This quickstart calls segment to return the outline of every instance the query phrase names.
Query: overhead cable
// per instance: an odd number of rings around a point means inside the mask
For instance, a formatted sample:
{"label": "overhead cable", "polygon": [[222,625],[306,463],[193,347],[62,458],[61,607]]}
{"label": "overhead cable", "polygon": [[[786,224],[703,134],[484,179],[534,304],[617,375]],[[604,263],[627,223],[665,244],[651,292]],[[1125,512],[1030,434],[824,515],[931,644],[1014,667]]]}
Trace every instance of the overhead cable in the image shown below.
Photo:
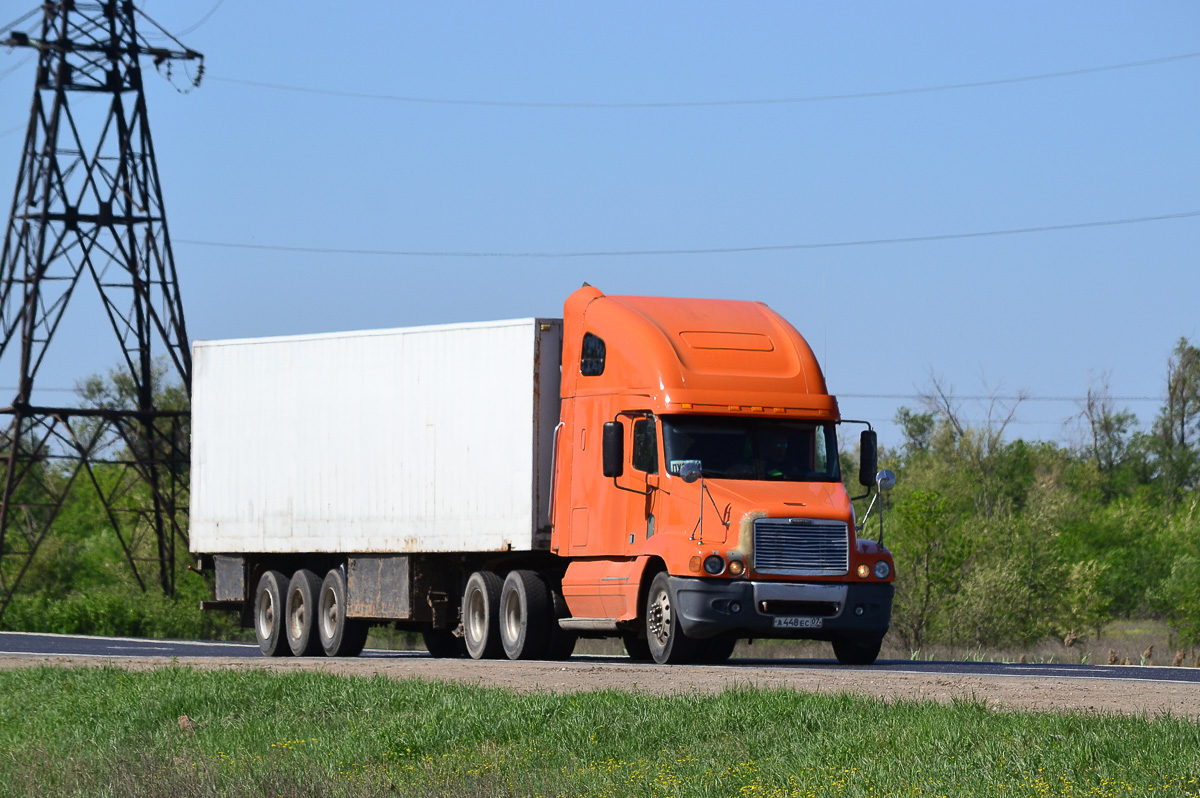
{"label": "overhead cable", "polygon": [[207,22],[225,2],[225,0],[217,0],[216,4],[202,17],[195,23],[182,30],[178,31],[175,35],[180,36],[184,36],[193,32]]}
{"label": "overhead cable", "polygon": [[814,95],[774,98],[689,101],[625,102],[553,102],[454,99],[335,90],[219,76],[209,76],[210,80],[251,87],[338,97],[433,105],[562,109],[655,109],[797,104],[868,99],[961,90],[1040,81],[1152,66],[1200,58],[1200,51],[1159,58],[1046,73],[988,80],[864,92]]}
{"label": "overhead cable", "polygon": [[320,254],[334,254],[368,256],[524,259],[558,259],[612,257],[642,257],[733,254],[760,252],[811,250],[958,240],[1128,225],[1150,222],[1200,217],[1200,210],[1179,213],[1055,225],[922,236],[851,240],[830,242],[695,248],[585,251],[473,251],[368,249],[279,245],[187,239],[174,239],[174,243],[197,246]]}

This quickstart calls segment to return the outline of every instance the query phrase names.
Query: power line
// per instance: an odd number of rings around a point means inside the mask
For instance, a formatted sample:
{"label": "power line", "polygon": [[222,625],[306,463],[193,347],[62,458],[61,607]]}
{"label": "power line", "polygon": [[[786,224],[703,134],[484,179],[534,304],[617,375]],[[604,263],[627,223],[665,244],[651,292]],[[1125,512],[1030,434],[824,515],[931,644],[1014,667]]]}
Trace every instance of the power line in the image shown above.
{"label": "power line", "polygon": [[5,33],[13,29],[18,25],[39,13],[43,10],[39,5],[26,13],[9,24],[0,27],[0,34]]}
{"label": "power line", "polygon": [[175,36],[182,36],[190,34],[207,22],[223,4],[226,0],[217,0],[216,4],[202,17],[194,24],[176,33]]}
{"label": "power line", "polygon": [[33,60],[34,56],[30,55],[22,59],[12,66],[0,73],[0,82],[10,75],[14,73],[26,64]]}
{"label": "power line", "polygon": [[831,242],[701,248],[543,252],[396,250],[296,246],[213,241],[190,239],[175,239],[175,243],[196,246],[319,254],[400,257],[424,257],[561,259],[607,257],[638,257],[729,254],[761,252],[811,250],[958,240],[1105,227],[1198,217],[1200,210],[1180,213],[1055,225],[922,236],[851,240]]}
{"label": "power line", "polygon": [[864,92],[801,96],[777,98],[694,101],[638,102],[551,102],[451,99],[334,90],[209,75],[209,80],[258,88],[338,97],[433,105],[522,108],[571,109],[655,109],[797,104],[868,99],[960,90],[1040,81],[1152,66],[1200,58],[1200,51],[1152,59],[1046,73],[980,81]]}

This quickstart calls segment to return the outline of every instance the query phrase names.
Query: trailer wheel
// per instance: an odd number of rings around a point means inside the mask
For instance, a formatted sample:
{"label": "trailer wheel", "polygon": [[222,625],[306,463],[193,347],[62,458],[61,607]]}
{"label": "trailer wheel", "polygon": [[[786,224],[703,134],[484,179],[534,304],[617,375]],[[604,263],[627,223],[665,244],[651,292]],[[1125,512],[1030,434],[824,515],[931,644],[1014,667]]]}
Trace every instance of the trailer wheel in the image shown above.
{"label": "trailer wheel", "polygon": [[874,663],[878,656],[882,643],[882,638],[864,640],[838,637],[832,640],[832,646],[838,662],[843,665],[869,665]]}
{"label": "trailer wheel", "polygon": [[548,626],[549,641],[547,648],[547,659],[559,661],[569,659],[572,655],[578,639],[577,633],[562,628],[557,624],[560,619],[570,617],[569,609],[559,587],[551,586],[549,594],[551,611]]}
{"label": "trailer wheel", "polygon": [[452,630],[444,629],[430,629],[422,632],[422,636],[425,647],[431,656],[437,658],[459,658],[465,656],[467,652],[464,639],[453,634]]}
{"label": "trailer wheel", "polygon": [[506,656],[513,660],[541,659],[545,657],[549,640],[550,600],[545,583],[536,572],[528,570],[513,570],[507,576],[502,587],[499,607],[500,635]]}
{"label": "trailer wheel", "polygon": [[327,573],[320,587],[318,603],[318,619],[317,628],[321,646],[328,657],[357,657],[365,645],[370,626],[364,621],[347,617],[348,606],[346,582],[340,568],[334,568]]}
{"label": "trailer wheel", "polygon": [[504,654],[499,628],[499,609],[502,581],[495,573],[488,571],[479,571],[471,574],[467,582],[462,601],[462,620],[467,651],[473,659],[498,658]]}
{"label": "trailer wheel", "polygon": [[652,657],[658,664],[681,664],[693,661],[697,652],[696,642],[684,635],[680,626],[677,612],[667,572],[660,572],[653,578],[647,597],[645,619],[648,645]]}
{"label": "trailer wheel", "polygon": [[264,656],[273,657],[291,656],[291,651],[286,641],[285,618],[286,587],[288,583],[288,577],[280,571],[270,570],[263,573],[259,579],[255,593],[254,612],[254,626],[257,641]]}
{"label": "trailer wheel", "polygon": [[321,653],[321,641],[316,630],[318,611],[318,596],[322,582],[317,575],[308,569],[300,569],[292,577],[288,587],[286,605],[286,632],[289,647],[295,656],[314,656]]}

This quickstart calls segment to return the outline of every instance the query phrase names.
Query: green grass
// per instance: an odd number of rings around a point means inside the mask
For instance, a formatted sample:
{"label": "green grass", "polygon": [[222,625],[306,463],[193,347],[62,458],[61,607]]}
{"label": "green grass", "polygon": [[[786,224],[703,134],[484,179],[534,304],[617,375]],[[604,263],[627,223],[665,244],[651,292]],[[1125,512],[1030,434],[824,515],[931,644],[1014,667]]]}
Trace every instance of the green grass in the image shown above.
{"label": "green grass", "polygon": [[[1183,719],[996,711],[968,698],[949,705],[739,688],[716,696],[682,694],[665,697],[610,691],[577,694],[515,693],[463,685],[304,673],[224,672],[171,668],[139,673],[112,668],[71,670],[45,667],[0,672],[0,795],[159,796],[580,796],[1022,796],[1197,795],[1200,790],[1200,725]],[[182,714],[195,721],[194,729],[180,728]]]}

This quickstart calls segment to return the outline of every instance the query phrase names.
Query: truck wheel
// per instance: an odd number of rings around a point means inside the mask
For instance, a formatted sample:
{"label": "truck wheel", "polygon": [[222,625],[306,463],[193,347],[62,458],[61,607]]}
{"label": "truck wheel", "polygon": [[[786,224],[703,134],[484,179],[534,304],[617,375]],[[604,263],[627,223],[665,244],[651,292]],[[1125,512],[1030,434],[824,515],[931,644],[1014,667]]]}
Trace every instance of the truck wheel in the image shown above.
{"label": "truck wheel", "polygon": [[514,570],[507,575],[501,590],[499,617],[500,638],[506,655],[511,660],[541,659],[545,657],[549,637],[550,601],[546,585],[536,572],[528,570]]}
{"label": "truck wheel", "polygon": [[549,591],[551,607],[551,611],[548,626],[549,641],[546,655],[548,659],[559,661],[569,659],[572,655],[578,639],[577,633],[562,628],[557,624],[560,619],[570,617],[569,610],[560,588],[552,586]]}
{"label": "truck wheel", "polygon": [[705,664],[717,664],[725,662],[730,658],[737,643],[737,637],[723,637],[719,636],[699,643],[699,652],[697,658],[697,662]]}
{"label": "truck wheel", "polygon": [[878,656],[882,642],[882,638],[870,640],[865,640],[845,638],[834,638],[831,643],[838,662],[843,665],[869,665],[874,663]]}
{"label": "truck wheel", "polygon": [[437,658],[461,658],[467,653],[463,638],[454,635],[452,631],[447,629],[432,629],[421,632],[425,647],[431,656]]}
{"label": "truck wheel", "polygon": [[630,659],[636,662],[648,662],[653,659],[651,653],[648,641],[640,637],[636,633],[630,632],[622,636],[625,649]]}
{"label": "truck wheel", "polygon": [[697,651],[695,642],[684,635],[680,626],[673,595],[670,589],[668,574],[660,571],[653,579],[647,597],[645,617],[648,647],[653,660],[660,664],[681,664],[691,662],[695,657]]}
{"label": "truck wheel", "polygon": [[364,621],[345,617],[348,610],[346,583],[340,568],[334,568],[327,573],[320,587],[318,603],[318,620],[317,627],[321,646],[327,656],[334,657],[357,657],[364,647],[370,626]]}
{"label": "truck wheel", "polygon": [[286,609],[286,632],[289,647],[295,656],[315,656],[321,652],[321,641],[316,630],[318,611],[317,605],[321,582],[315,573],[307,569],[300,569],[291,578],[287,592]]}
{"label": "truck wheel", "polygon": [[285,622],[285,600],[288,577],[280,571],[269,570],[262,574],[256,588],[254,608],[254,627],[257,641],[264,656],[273,657],[291,656],[291,651],[286,641]]}
{"label": "truck wheel", "polygon": [[505,653],[500,637],[499,605],[502,582],[495,573],[488,571],[473,572],[467,582],[462,601],[462,620],[467,651],[473,659],[498,658]]}

